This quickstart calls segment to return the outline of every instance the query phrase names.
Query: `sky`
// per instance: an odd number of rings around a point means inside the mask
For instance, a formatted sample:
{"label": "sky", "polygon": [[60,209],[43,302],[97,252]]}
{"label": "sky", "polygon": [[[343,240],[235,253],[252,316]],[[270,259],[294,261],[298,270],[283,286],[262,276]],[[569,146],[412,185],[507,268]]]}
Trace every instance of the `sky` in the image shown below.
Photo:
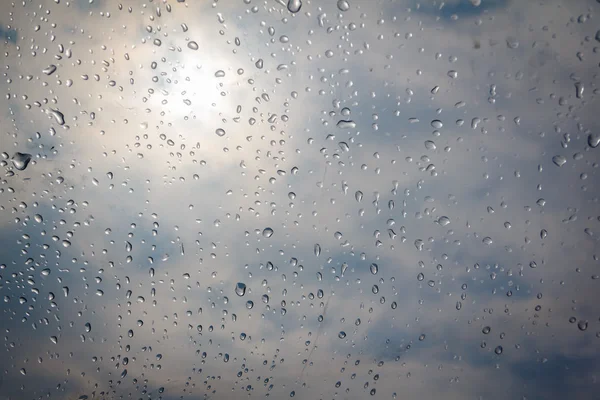
{"label": "sky", "polygon": [[290,1],[277,0],[187,1],[40,0],[0,4],[0,38],[3,48],[0,148],[3,175],[0,179],[0,326],[3,337],[0,361],[0,399],[243,399],[260,397],[310,399],[531,399],[594,398],[600,373],[600,322],[598,240],[600,229],[598,83],[600,44],[597,21],[600,3],[592,0],[511,1],[507,0]]}

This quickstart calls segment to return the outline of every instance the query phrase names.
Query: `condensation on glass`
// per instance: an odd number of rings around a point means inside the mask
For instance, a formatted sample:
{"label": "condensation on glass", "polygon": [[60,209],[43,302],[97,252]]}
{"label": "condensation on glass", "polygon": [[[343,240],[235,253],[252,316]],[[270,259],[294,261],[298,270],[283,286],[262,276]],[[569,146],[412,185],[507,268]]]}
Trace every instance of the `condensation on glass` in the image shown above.
{"label": "condensation on glass", "polygon": [[0,3],[1,75],[0,176],[0,399],[310,399],[591,399],[597,397],[600,374],[599,145],[600,2],[593,0],[397,0],[218,0],[26,0]]}

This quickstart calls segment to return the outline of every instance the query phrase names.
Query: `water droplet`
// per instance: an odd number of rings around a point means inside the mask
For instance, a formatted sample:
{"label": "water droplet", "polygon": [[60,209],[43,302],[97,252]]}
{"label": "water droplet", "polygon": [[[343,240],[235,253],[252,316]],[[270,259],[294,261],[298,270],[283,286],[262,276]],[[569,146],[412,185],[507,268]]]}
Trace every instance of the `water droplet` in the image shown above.
{"label": "water droplet", "polygon": [[553,157],[552,160],[555,165],[559,167],[562,167],[567,161],[566,157],[565,157],[561,155],[557,155]]}
{"label": "water droplet", "polygon": [[363,197],[363,193],[361,191],[357,191],[355,194],[355,198],[357,202],[361,202]]}
{"label": "water droplet", "polygon": [[491,327],[487,326],[482,329],[482,333],[487,335],[488,334],[491,332]]}
{"label": "water droplet", "polygon": [[575,86],[576,96],[579,99],[583,98],[584,86],[581,82],[577,82],[573,85]]}
{"label": "water droplet", "polygon": [[597,148],[600,144],[600,134],[598,133],[590,133],[588,136],[587,141],[588,145],[592,148]]}
{"label": "water droplet", "polygon": [[337,2],[337,6],[340,11],[344,12],[349,10],[350,6],[349,2],[346,0],[338,0]]}
{"label": "water droplet", "polygon": [[32,157],[31,154],[25,153],[16,152],[12,157],[12,161],[14,168],[21,171],[26,169],[30,162]]}
{"label": "water droplet", "polygon": [[246,286],[244,283],[238,282],[236,285],[235,289],[235,293],[239,296],[244,296],[246,292]]}
{"label": "water droplet", "polygon": [[199,45],[194,41],[190,41],[187,43],[187,47],[190,49],[195,51],[199,49]]}
{"label": "water droplet", "polygon": [[449,218],[445,216],[440,216],[442,217],[438,218],[438,224],[440,224],[442,226],[446,226],[451,223]]}
{"label": "water droplet", "polygon": [[218,128],[217,130],[216,128],[215,134],[216,132],[217,136],[222,137],[226,134],[226,131],[224,129],[220,128]]}
{"label": "water droplet", "polygon": [[378,272],[378,265],[374,263],[373,262],[370,266],[370,270],[373,275],[376,275]]}
{"label": "water droplet", "polygon": [[436,150],[436,146],[434,141],[428,140],[424,143],[426,149],[431,150]]}
{"label": "water droplet", "polygon": [[495,353],[495,354],[499,355],[502,354],[503,350],[503,347],[501,346],[497,346],[494,351]]}
{"label": "water droplet", "polygon": [[59,111],[54,109],[50,109],[50,112],[53,117],[58,124],[62,126],[63,125],[65,124],[65,120],[64,115],[63,113]]}
{"label": "water droplet", "polygon": [[340,331],[338,335],[338,336],[340,339],[344,339],[346,337],[346,333],[344,331]]}
{"label": "water droplet", "polygon": [[56,65],[50,64],[52,65],[50,65],[42,70],[43,73],[47,75],[49,75],[53,74],[56,70],[57,69]]}
{"label": "water droplet", "polygon": [[314,252],[315,256],[319,257],[319,256],[321,253],[321,248],[319,244],[315,244],[314,247]]}
{"label": "water droplet", "polygon": [[483,238],[482,242],[487,245],[491,245],[493,242],[491,238],[490,237],[487,237]]}
{"label": "water droplet", "polygon": [[302,6],[302,1],[300,0],[288,0],[287,8],[291,13],[295,13],[299,12]]}
{"label": "water droplet", "polygon": [[249,300],[246,303],[246,307],[247,309],[251,309],[255,306],[254,305],[253,301]]}
{"label": "water droplet", "polygon": [[267,227],[263,230],[262,235],[266,238],[270,238],[273,234],[274,233],[273,229]]}
{"label": "water droplet", "polygon": [[85,324],[85,332],[89,332],[87,333],[91,332],[91,325],[89,322]]}
{"label": "water droplet", "polygon": [[338,128],[343,129],[351,129],[356,128],[356,123],[352,120],[339,120],[336,125]]}
{"label": "water droplet", "polygon": [[261,69],[263,68],[264,64],[264,62],[262,58],[260,59],[258,59],[255,63],[256,68]]}
{"label": "water droplet", "polygon": [[431,126],[436,129],[439,129],[443,127],[443,125],[442,121],[436,119],[431,122]]}
{"label": "water droplet", "polygon": [[588,326],[588,321],[584,320],[580,320],[577,325],[578,325],[578,329],[581,331],[583,331],[587,330]]}

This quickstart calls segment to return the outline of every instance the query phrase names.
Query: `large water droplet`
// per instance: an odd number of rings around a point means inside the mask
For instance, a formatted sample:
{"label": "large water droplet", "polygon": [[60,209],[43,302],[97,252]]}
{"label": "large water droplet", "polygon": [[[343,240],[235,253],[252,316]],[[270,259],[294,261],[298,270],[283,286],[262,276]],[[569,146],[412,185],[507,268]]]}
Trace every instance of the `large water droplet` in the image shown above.
{"label": "large water droplet", "polygon": [[64,115],[63,113],[59,111],[54,109],[50,109],[50,112],[53,117],[58,124],[62,126],[63,125],[65,124],[65,120]]}
{"label": "large water droplet", "polygon": [[50,65],[42,70],[43,73],[47,75],[49,75],[53,74],[56,70],[57,69],[56,65],[50,64],[52,65]]}
{"label": "large water droplet", "polygon": [[244,283],[238,282],[236,285],[235,289],[235,293],[239,296],[244,296],[246,292],[246,286]]}
{"label": "large water droplet", "polygon": [[262,234],[265,238],[269,238],[273,235],[274,231],[270,228],[268,227],[263,230]]}
{"label": "large water droplet", "polygon": [[16,152],[12,157],[12,161],[14,168],[21,171],[26,169],[32,157],[31,154],[25,153]]}
{"label": "large water droplet", "polygon": [[338,0],[337,2],[337,6],[340,11],[344,12],[349,10],[350,6],[349,2],[346,0]]}
{"label": "large water droplet", "polygon": [[565,157],[561,155],[557,155],[553,157],[552,160],[555,165],[559,167],[563,166],[567,161],[566,157]]}
{"label": "large water droplet", "polygon": [[199,49],[199,45],[194,41],[190,41],[187,43],[187,47],[192,50],[194,50],[194,51]]}
{"label": "large water droplet", "polygon": [[592,148],[595,148],[599,146],[600,144],[600,134],[598,133],[590,133],[588,136],[587,141],[588,145]]}
{"label": "large water droplet", "polygon": [[343,129],[352,129],[356,127],[356,123],[354,121],[350,120],[339,120],[336,125],[338,128]]}
{"label": "large water droplet", "polygon": [[299,12],[302,6],[302,1],[300,0],[288,0],[287,8],[291,13],[295,13]]}

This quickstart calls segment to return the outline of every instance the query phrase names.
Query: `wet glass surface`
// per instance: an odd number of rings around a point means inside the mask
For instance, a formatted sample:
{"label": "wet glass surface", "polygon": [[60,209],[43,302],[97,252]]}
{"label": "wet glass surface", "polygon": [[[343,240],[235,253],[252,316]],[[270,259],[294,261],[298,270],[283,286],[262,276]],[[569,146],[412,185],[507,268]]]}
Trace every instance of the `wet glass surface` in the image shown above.
{"label": "wet glass surface", "polygon": [[3,47],[0,110],[0,259],[1,399],[311,399],[591,399],[597,396],[600,370],[599,159],[600,2],[593,0],[511,1],[507,0],[389,1],[345,0],[118,1],[108,0],[37,0],[0,3],[0,35]]}

